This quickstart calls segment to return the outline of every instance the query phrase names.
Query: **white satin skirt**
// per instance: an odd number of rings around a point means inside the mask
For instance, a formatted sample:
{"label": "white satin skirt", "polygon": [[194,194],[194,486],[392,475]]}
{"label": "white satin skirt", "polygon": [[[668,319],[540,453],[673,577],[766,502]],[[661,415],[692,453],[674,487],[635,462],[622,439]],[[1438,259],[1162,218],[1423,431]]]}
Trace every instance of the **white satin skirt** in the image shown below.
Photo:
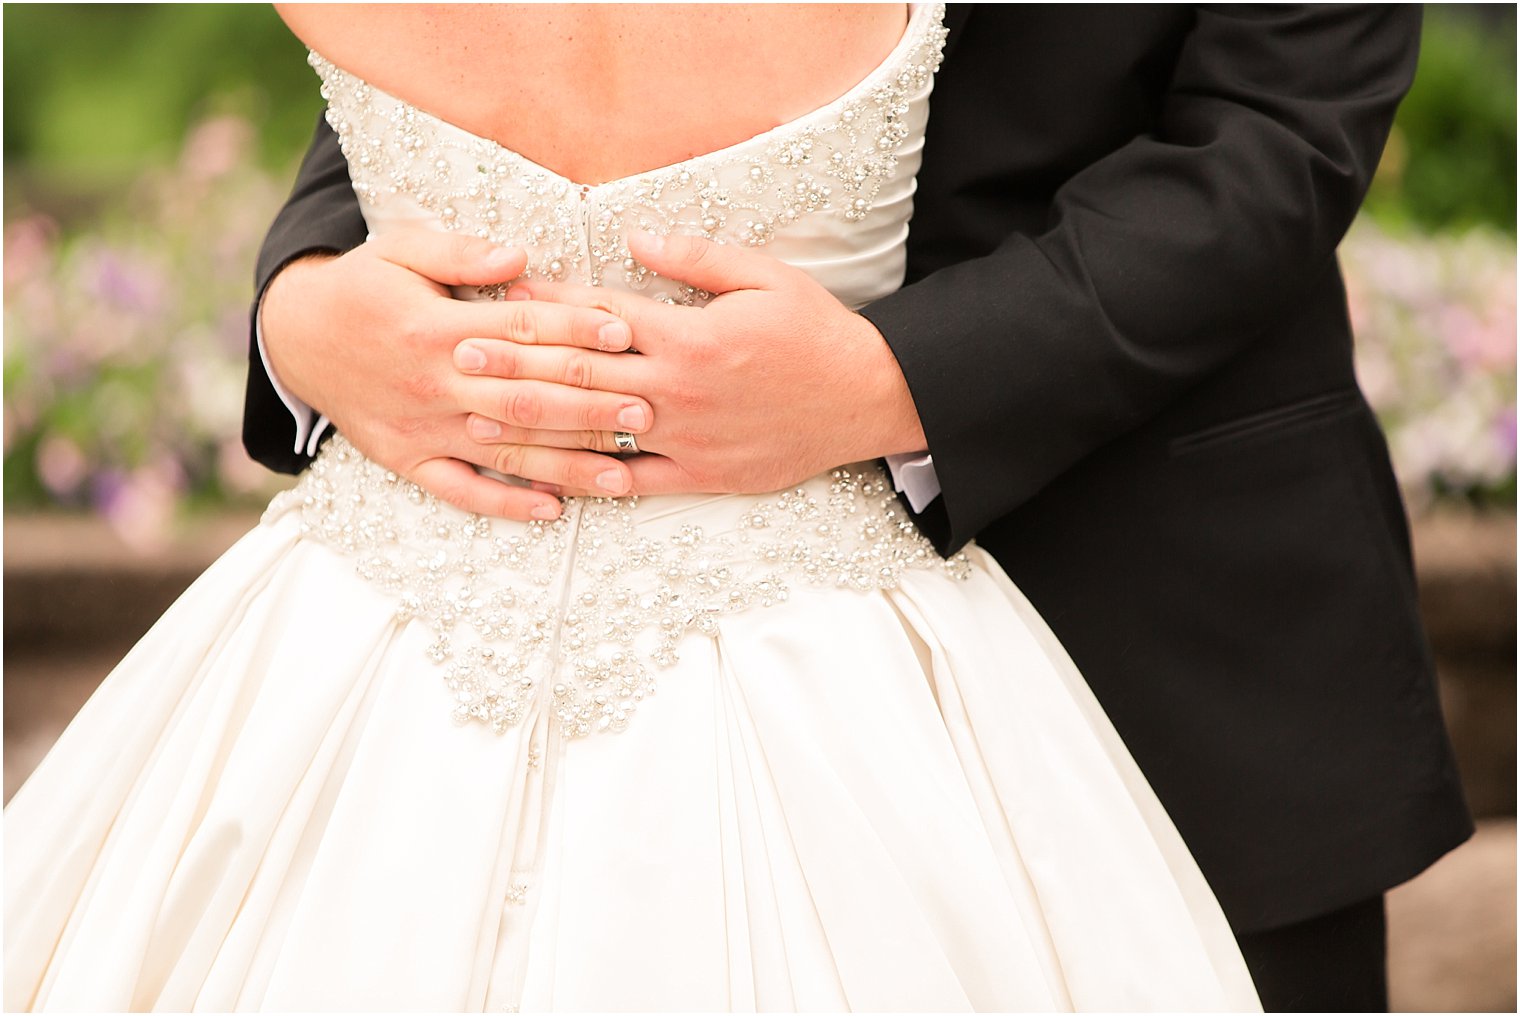
{"label": "white satin skirt", "polygon": [[[1082,679],[1036,612],[988,556],[972,547],[962,574],[907,567],[884,589],[794,583],[782,602],[724,613],[704,633],[685,639],[621,729],[566,737],[550,674],[513,723],[459,722],[452,707],[472,702],[439,677],[436,624],[397,608],[397,591],[360,574],[363,557],[319,537],[299,510],[274,511],[199,579],[111,674],[5,811],[5,1000],[8,1010],[741,1010],[1249,1010],[1259,1005],[1229,929],[1196,866]],[[733,514],[733,499],[646,499],[639,510],[686,534]]]}

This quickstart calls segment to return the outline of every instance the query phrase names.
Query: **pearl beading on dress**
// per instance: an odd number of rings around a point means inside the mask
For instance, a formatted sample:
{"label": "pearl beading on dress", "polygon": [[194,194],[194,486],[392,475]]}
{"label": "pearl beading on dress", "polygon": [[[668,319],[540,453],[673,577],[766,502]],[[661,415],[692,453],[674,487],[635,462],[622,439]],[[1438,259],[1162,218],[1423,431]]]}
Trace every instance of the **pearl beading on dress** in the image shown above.
{"label": "pearl beading on dress", "polygon": [[[906,569],[941,569],[958,578],[970,574],[963,554],[944,561],[907,518],[879,464],[841,468],[774,496],[709,498],[721,507],[716,527],[710,504],[693,514],[641,511],[639,499],[570,498],[555,522],[516,523],[464,514],[367,459],[340,436],[333,437],[293,489],[272,502],[266,520],[298,512],[302,534],[354,557],[359,575],[396,598],[398,620],[422,622],[433,635],[427,656],[443,670],[458,722],[481,722],[500,734],[547,706],[565,737],[625,729],[638,704],[655,692],[654,670],[676,664],[680,642],[694,633],[716,638],[722,616],[785,601],[796,583],[865,591],[894,588]],[[761,246],[807,216],[832,215],[853,228],[867,219],[879,190],[897,169],[911,97],[924,92],[939,64],[945,35],[942,5],[916,15],[893,55],[846,95],[797,121],[710,155],[594,187],[578,185],[513,152],[388,95],[311,53],[357,195],[367,208],[408,201],[445,228],[528,248],[528,276],[627,286],[659,300],[701,305],[711,294],[660,277],[630,258],[625,239],[628,230],[704,235],[716,241]],[[487,287],[478,295],[498,299],[506,287]]]}
{"label": "pearl beading on dress", "polygon": [[[940,63],[945,34],[942,5],[930,11],[907,48],[835,103],[747,142],[663,168],[597,185],[579,185],[488,139],[473,135],[374,87],[312,51],[307,60],[321,77],[329,124],[337,134],[358,197],[376,207],[399,194],[434,215],[447,230],[467,232],[496,243],[526,245],[530,258],[524,278],[570,279],[600,286],[611,269],[633,290],[644,290],[657,276],[630,256],[625,237],[632,230],[702,236],[718,241],[759,247],[802,216],[824,212],[854,223],[866,219],[880,186],[896,169],[898,149],[907,138],[908,99],[928,85]],[[711,295],[682,284],[651,295],[685,304],[704,303]],[[488,287],[486,295],[499,295],[505,287]]]}
{"label": "pearl beading on dress", "polygon": [[906,569],[939,569],[959,579],[971,573],[964,554],[943,560],[911,523],[879,465],[838,469],[763,500],[733,495],[712,497],[733,527],[724,533],[680,521],[680,511],[665,525],[641,517],[638,498],[569,498],[564,516],[552,522],[515,523],[462,513],[361,455],[341,436],[333,437],[295,487],[272,502],[267,519],[298,511],[302,534],[354,556],[359,574],[395,597],[398,620],[421,620],[434,635],[427,654],[444,672],[459,722],[480,721],[501,732],[524,721],[547,685],[548,703],[566,736],[623,730],[640,702],[655,692],[653,670],[676,664],[680,642],[693,633],[715,637],[723,615],[786,601],[794,583],[864,592],[895,587]]}

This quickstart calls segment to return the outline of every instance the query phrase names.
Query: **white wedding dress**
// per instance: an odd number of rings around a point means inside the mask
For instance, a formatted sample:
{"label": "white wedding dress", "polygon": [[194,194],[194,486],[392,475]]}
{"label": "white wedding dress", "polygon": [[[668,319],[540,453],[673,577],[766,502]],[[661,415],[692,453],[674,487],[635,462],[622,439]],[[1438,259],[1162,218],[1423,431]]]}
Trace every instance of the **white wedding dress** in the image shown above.
{"label": "white wedding dress", "polygon": [[[942,562],[901,511],[879,464],[854,465],[776,494],[571,500],[561,521],[527,524],[464,515],[390,475],[335,437],[295,487],[182,597],[104,683],[8,808],[5,825],[5,998],[8,1009],[89,1010],[1240,1010],[1259,1004],[1225,921],[1185,848],[1061,646],[995,563],[976,547]],[[718,153],[588,188],[389,96],[313,55],[366,217],[375,233],[416,221],[530,247],[532,274],[627,288],[691,304],[708,297],[647,273],[626,254],[627,229],[688,232],[755,246],[808,271],[846,303],[859,306],[900,286],[911,201],[943,33],[939,8],[918,7],[894,52],[853,90],[811,114]]]}

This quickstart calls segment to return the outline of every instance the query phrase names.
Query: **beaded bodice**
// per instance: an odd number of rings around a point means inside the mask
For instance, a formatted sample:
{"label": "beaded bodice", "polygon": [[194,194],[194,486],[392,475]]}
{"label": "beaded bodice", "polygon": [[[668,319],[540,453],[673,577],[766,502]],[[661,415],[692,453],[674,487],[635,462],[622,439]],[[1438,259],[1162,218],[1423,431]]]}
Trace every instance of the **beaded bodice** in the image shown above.
{"label": "beaded bodice", "polygon": [[[395,597],[399,618],[424,622],[434,635],[428,654],[443,670],[457,718],[505,730],[546,708],[567,737],[623,728],[689,634],[714,635],[725,614],[781,603],[796,582],[862,591],[891,587],[907,568],[969,569],[964,557],[943,561],[911,524],[877,464],[846,467],[777,494],[570,500],[555,523],[522,523],[465,515],[367,460],[340,436],[330,440],[295,489],[275,500],[267,517],[298,513],[303,534],[353,556],[360,573]],[[418,223],[524,246],[530,251],[529,275],[626,288],[663,300],[701,304],[710,295],[650,273],[630,257],[624,238],[629,230],[695,234],[756,247],[802,268],[852,307],[882,296],[901,285],[906,231],[933,75],[943,42],[942,7],[917,7],[902,40],[879,67],[843,96],[806,116],[722,151],[594,187],[580,186],[501,146],[391,97],[312,54],[370,231]],[[488,289],[463,295],[479,299],[502,295]]]}
{"label": "beaded bodice", "polygon": [[394,98],[312,52],[309,61],[321,77],[328,121],[339,137],[356,193],[372,233],[401,224],[427,224],[528,248],[527,275],[631,289],[652,297],[691,304],[705,296],[647,271],[629,255],[624,237],[633,230],[706,236],[717,241],[768,247],[768,254],[806,269],[848,306],[861,306],[901,285],[907,225],[928,112],[928,98],[944,39],[942,5],[920,5],[892,54],[847,93],[807,115],[735,145],[655,170],[596,185],[580,185],[507,148]]}

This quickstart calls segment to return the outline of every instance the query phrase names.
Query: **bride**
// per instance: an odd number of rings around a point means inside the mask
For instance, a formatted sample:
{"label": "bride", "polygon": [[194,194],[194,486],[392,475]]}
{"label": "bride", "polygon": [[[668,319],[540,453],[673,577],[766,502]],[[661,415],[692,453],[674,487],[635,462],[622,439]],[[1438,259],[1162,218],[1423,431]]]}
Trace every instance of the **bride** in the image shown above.
{"label": "bride", "polygon": [[[1182,843],[1060,645],[995,563],[976,547],[943,561],[906,519],[879,464],[851,463],[770,495],[567,496],[557,519],[522,523],[462,513],[370,461],[339,435],[263,519],[177,602],[111,675],[7,809],[5,994],[8,1009],[861,1010],[1248,1009],[1258,1002],[1226,922]],[[857,307],[900,286],[913,187],[944,30],[937,6],[685,10],[655,47],[642,12],[611,23],[653,54],[744,36],[760,58],[787,51],[798,29],[832,37],[831,62],[749,88],[756,68],[712,62],[650,68],[690,92],[693,106],[732,113],[644,129],[635,95],[606,91],[597,69],[556,63],[570,45],[544,23],[491,51],[496,12],[295,8],[285,14],[311,51],[369,228],[378,236],[421,223],[527,249],[524,292],[573,281],[700,307],[711,295],[652,273],[642,263],[668,234],[762,247]],[[535,128],[500,115],[488,84],[507,66],[536,68],[564,106],[564,120]],[[597,131],[598,145],[569,144],[598,103],[639,129]]]}

